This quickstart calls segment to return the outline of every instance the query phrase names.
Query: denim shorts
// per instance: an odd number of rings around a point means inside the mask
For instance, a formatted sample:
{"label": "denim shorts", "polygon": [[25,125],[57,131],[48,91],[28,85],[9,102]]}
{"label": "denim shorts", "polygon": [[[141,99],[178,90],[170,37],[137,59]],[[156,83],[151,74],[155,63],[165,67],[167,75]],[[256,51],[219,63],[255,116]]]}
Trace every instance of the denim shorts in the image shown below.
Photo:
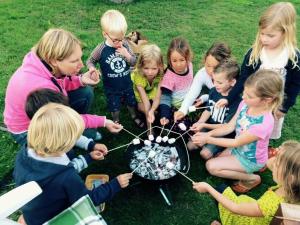
{"label": "denim shorts", "polygon": [[124,102],[127,106],[134,107],[138,104],[137,103],[135,97],[134,92],[132,88],[128,89],[127,90],[114,92],[108,91],[105,92],[107,103],[107,105],[109,112],[113,112],[120,111],[121,104],[124,100]]}
{"label": "denim shorts", "polygon": [[246,158],[242,155],[240,154],[238,150],[234,149],[232,149],[231,154],[235,156],[241,164],[243,168],[244,168],[246,172],[250,174],[258,171],[266,165],[263,164],[255,163]]}

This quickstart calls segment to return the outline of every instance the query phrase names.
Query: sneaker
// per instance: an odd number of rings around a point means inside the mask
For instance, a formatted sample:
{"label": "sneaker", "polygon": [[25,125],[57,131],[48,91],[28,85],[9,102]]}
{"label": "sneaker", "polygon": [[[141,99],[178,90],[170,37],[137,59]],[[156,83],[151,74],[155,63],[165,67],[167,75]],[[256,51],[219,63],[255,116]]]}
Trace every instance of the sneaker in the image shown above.
{"label": "sneaker", "polygon": [[94,141],[99,141],[103,138],[102,137],[101,133],[97,131],[95,136]]}

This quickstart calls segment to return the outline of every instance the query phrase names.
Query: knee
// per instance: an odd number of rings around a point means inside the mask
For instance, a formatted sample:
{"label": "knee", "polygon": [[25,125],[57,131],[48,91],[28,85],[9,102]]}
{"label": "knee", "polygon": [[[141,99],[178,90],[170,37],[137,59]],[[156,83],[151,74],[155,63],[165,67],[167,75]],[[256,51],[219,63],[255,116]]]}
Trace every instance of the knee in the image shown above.
{"label": "knee", "polygon": [[203,159],[207,160],[211,158],[212,158],[213,154],[206,148],[203,148],[200,153],[200,155]]}
{"label": "knee", "polygon": [[218,169],[215,165],[214,161],[212,160],[208,160],[206,163],[206,168],[208,172],[212,175],[215,175],[215,177],[218,173]]}

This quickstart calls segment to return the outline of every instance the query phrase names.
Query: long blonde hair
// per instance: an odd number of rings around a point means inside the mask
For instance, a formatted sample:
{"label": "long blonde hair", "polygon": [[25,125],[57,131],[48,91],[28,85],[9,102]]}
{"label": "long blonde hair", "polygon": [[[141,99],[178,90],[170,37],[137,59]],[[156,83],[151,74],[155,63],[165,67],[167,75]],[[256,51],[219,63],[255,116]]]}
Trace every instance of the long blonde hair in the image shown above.
{"label": "long blonde hair", "polygon": [[285,195],[286,201],[290,203],[300,203],[300,143],[296,141],[285,141],[281,146],[281,150],[275,161],[276,165],[278,169],[278,173],[282,177],[280,177],[283,182],[282,184]]}
{"label": "long blonde hair", "polygon": [[62,153],[67,152],[75,145],[75,143],[82,133],[84,129],[84,123],[82,118],[76,111],[69,107],[65,106],[61,104],[54,103],[50,103],[40,108],[34,115],[30,123],[28,130],[28,135],[27,139],[28,143],[28,147],[32,148],[38,155],[45,156],[49,156],[54,155],[58,153]]}
{"label": "long blonde hair", "polygon": [[73,53],[77,45],[81,46],[81,42],[70,32],[62,29],[49,29],[41,38],[38,42],[32,49],[37,55],[40,59],[44,60],[46,63],[50,64],[50,60],[56,60],[61,61],[67,58]]}
{"label": "long blonde hair", "polygon": [[272,70],[265,69],[261,69],[254,73],[253,75],[249,76],[244,85],[246,87],[252,87],[255,89],[255,93],[257,97],[264,99],[268,98],[272,99],[269,106],[273,113],[274,112],[281,106],[281,105],[283,98],[283,80],[279,74],[276,71]]}
{"label": "long blonde hair", "polygon": [[158,75],[162,75],[164,72],[163,56],[162,56],[160,48],[157,45],[153,44],[150,44],[143,46],[137,62],[136,67],[139,73],[139,74],[143,74],[142,69],[148,62],[152,61],[156,62],[159,69]]}
{"label": "long blonde hair", "polygon": [[292,62],[294,67],[297,67],[298,58],[296,53],[297,49],[296,30],[296,11],[292,3],[286,2],[279,2],[272,5],[266,9],[260,18],[259,23],[259,29],[257,33],[255,41],[252,47],[252,50],[249,61],[249,65],[255,66],[258,63],[262,48],[262,44],[260,40],[261,30],[270,27],[271,29],[275,29],[281,31],[284,37],[283,42],[283,46],[288,49],[289,58]]}

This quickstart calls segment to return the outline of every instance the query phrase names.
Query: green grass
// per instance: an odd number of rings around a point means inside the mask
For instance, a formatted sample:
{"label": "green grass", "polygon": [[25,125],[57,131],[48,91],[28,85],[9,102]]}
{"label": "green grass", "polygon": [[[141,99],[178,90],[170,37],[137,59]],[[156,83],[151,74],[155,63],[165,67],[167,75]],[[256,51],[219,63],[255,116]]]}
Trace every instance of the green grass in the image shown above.
{"label": "green grass", "polygon": [[[84,62],[92,50],[102,39],[100,35],[99,24],[99,16],[108,9],[118,9],[126,16],[129,27],[127,31],[138,30],[144,34],[150,41],[159,45],[165,55],[169,43],[172,38],[179,35],[188,39],[194,52],[194,67],[196,72],[201,62],[203,54],[214,41],[225,41],[231,46],[234,56],[241,62],[245,53],[252,43],[256,34],[258,19],[262,11],[269,5],[275,1],[265,1],[235,0],[230,1],[204,0],[136,0],[132,3],[127,5],[118,5],[102,0],[54,0],[50,1],[42,0],[30,0],[26,1],[14,0],[0,0],[0,72],[2,79],[0,83],[0,110],[3,111],[4,106],[5,88],[10,77],[20,65],[24,56],[48,28],[55,27],[62,27],[75,33],[82,41],[84,45]],[[208,224],[213,220],[218,218],[218,211],[213,199],[208,194],[199,194],[193,191],[191,183],[182,177],[177,177],[170,187],[174,202],[173,207],[168,207],[164,202],[158,191],[151,186],[144,184],[131,187],[124,190],[120,193],[108,204],[103,216],[109,224],[118,225],[133,225]],[[128,168],[123,157],[123,150],[109,154],[104,161],[94,163],[82,174],[83,179],[88,173],[106,173],[113,177],[121,173],[128,172]],[[0,179],[13,168],[14,158],[18,148],[7,133],[0,132]],[[282,138],[271,144],[278,145],[288,139],[300,140],[300,131],[298,126],[300,114],[300,104],[298,99],[296,106],[291,109],[286,118]],[[191,158],[191,169],[188,175],[195,180],[206,181],[212,184],[218,184],[224,180],[210,176],[205,169],[204,162],[197,153],[192,153]],[[104,142],[110,148],[126,143],[133,138],[122,131],[120,135],[112,136],[104,130]],[[96,99],[94,103],[93,112],[102,115],[107,115],[101,84],[95,91]],[[270,172],[262,173],[263,184],[249,194],[258,198],[272,183]],[[139,133],[130,120],[127,113],[124,109],[121,120],[126,128]],[[300,1],[293,1],[299,15]],[[0,118],[3,122],[2,114]]]}

